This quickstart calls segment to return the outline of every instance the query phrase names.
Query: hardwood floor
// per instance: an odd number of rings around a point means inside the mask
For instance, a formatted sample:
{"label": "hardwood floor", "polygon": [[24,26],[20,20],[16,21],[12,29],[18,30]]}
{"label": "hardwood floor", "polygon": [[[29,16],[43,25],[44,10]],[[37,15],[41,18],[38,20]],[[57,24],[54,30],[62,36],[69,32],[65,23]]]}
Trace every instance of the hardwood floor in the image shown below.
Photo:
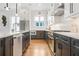
{"label": "hardwood floor", "polygon": [[45,40],[40,39],[36,40],[38,39],[34,40],[36,39],[32,40],[31,39],[31,43],[29,47],[28,46],[28,50],[27,48],[24,54],[24,56],[51,56],[49,47],[48,46]]}

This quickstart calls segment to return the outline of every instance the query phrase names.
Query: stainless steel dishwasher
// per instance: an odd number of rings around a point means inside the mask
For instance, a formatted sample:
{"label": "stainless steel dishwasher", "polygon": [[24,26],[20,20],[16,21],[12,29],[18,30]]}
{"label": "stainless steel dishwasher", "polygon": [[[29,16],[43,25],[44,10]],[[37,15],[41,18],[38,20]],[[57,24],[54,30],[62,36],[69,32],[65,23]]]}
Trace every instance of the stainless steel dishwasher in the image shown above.
{"label": "stainless steel dishwasher", "polygon": [[59,34],[56,34],[55,41],[56,41],[55,44],[56,44],[55,47],[56,45],[55,50],[56,56],[70,56],[70,38]]}
{"label": "stainless steel dishwasher", "polygon": [[51,51],[51,55],[54,55],[54,40],[53,35],[48,35],[48,45]]}

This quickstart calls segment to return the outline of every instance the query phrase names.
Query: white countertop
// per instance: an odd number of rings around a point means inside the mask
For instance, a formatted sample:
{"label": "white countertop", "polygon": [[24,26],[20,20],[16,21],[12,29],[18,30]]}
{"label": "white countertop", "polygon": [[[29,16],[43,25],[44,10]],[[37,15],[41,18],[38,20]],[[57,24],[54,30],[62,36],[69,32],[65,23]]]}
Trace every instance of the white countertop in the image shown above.
{"label": "white countertop", "polygon": [[4,34],[0,34],[0,38],[4,38],[9,36],[21,34],[29,31],[20,31],[22,32],[10,33]]}
{"label": "white countertop", "polygon": [[59,34],[70,37],[77,39],[79,39],[79,33],[75,33],[69,32],[54,32],[58,34]]}

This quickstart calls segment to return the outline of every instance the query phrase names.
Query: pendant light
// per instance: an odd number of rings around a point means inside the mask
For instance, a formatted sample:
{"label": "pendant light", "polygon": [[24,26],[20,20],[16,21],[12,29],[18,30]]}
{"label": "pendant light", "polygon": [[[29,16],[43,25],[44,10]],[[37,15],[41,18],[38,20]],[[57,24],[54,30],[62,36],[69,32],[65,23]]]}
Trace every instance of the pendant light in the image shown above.
{"label": "pendant light", "polygon": [[16,5],[16,16],[18,16],[17,9],[17,2]]}
{"label": "pendant light", "polygon": [[4,7],[7,11],[11,8],[8,7],[8,3],[6,3],[6,7]]}

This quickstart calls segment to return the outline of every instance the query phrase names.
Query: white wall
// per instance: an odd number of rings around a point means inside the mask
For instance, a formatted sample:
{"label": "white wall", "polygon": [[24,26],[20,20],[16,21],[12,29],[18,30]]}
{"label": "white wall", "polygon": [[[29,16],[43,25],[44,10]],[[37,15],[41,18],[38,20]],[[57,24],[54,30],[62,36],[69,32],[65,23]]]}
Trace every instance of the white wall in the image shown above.
{"label": "white wall", "polygon": [[[0,36],[2,34],[6,34],[10,32],[10,17],[9,12],[3,11],[1,12],[0,13]],[[1,17],[3,16],[1,15],[5,15],[6,17],[7,23],[5,27],[3,26]]]}
{"label": "white wall", "polygon": [[64,19],[63,15],[61,16],[54,16],[54,23],[51,27],[51,30],[69,30],[66,25],[66,23]]}
{"label": "white wall", "polygon": [[75,17],[67,19],[68,21],[68,27],[72,33],[73,32],[79,33],[79,17],[77,17],[73,18]]}
{"label": "white wall", "polygon": [[[13,10],[6,11],[5,9],[1,11],[0,12],[0,34],[9,34],[11,29],[11,17],[14,16],[15,16],[15,12],[11,11]],[[19,15],[20,16],[20,20],[26,20],[26,28],[25,26],[26,30],[29,30],[29,23],[27,23],[29,19],[28,14],[29,13],[24,14],[27,16]],[[7,23],[5,27],[3,26],[1,17],[3,16],[1,15],[5,15],[7,20]],[[26,10],[26,12],[27,12],[27,11]]]}
{"label": "white wall", "polygon": [[63,16],[54,16],[55,25],[56,24],[62,23],[63,19],[64,21]]}

